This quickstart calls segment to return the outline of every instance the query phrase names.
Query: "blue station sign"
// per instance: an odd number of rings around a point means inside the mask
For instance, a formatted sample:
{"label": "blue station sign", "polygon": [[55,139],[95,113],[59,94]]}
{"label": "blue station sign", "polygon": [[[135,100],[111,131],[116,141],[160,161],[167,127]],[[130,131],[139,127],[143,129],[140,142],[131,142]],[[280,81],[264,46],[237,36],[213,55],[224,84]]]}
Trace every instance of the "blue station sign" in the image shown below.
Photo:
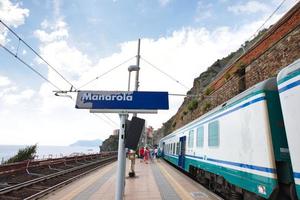
{"label": "blue station sign", "polygon": [[169,109],[168,92],[161,92],[139,91],[131,91],[133,92],[127,91],[79,91],[77,97],[76,108],[81,109],[110,109],[115,110],[113,109],[120,110],[152,110],[165,109]]}

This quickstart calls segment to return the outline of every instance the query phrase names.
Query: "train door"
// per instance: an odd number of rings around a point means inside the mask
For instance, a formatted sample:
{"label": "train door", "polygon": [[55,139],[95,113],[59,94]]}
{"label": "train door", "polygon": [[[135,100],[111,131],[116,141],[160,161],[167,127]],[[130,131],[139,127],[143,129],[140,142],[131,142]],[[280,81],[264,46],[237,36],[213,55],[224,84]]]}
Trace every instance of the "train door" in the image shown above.
{"label": "train door", "polygon": [[186,136],[182,136],[184,137],[180,137],[180,142],[179,140],[180,146],[179,157],[178,166],[183,169],[184,169],[185,165],[185,157],[186,141]]}

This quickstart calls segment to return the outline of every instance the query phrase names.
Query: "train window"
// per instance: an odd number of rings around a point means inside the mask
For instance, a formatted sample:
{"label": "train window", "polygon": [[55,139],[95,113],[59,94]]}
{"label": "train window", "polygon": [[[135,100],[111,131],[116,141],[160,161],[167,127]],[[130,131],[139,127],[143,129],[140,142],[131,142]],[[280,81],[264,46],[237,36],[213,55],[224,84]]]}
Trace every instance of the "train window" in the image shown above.
{"label": "train window", "polygon": [[194,130],[190,130],[189,132],[188,145],[189,148],[193,148],[194,144]]}
{"label": "train window", "polygon": [[173,153],[174,155],[176,150],[175,147],[175,143],[173,143]]}
{"label": "train window", "polygon": [[175,154],[175,143],[172,143],[172,145],[173,149],[172,154]]}
{"label": "train window", "polygon": [[177,142],[176,145],[176,155],[180,154],[179,153],[179,142]]}
{"label": "train window", "polygon": [[208,124],[208,146],[215,147],[215,146],[219,146],[219,123],[218,121],[214,121]]}
{"label": "train window", "polygon": [[196,146],[199,147],[203,147],[204,141],[204,130],[203,126],[197,128],[197,133],[196,138],[197,136],[196,142]]}

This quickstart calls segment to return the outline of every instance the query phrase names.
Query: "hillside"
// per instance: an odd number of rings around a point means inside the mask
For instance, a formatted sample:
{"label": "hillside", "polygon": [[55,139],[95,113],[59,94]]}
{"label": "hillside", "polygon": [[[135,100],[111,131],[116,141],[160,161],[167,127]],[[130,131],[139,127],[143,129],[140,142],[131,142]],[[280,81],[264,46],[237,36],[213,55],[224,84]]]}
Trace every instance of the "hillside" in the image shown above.
{"label": "hillside", "polygon": [[207,70],[194,79],[193,86],[187,93],[187,95],[192,97],[186,97],[175,115],[173,116],[166,122],[163,125],[156,133],[162,137],[179,128],[192,120],[208,111],[212,108],[210,102],[205,100],[205,96],[208,96],[210,92],[208,86],[218,75],[221,72],[233,63],[237,59],[243,54],[244,50],[248,49],[262,37],[267,31],[267,29],[263,29],[265,30],[260,31],[258,35],[251,41],[247,41],[241,46],[244,46],[233,52],[232,52],[227,56],[214,62],[211,66],[207,68]]}
{"label": "hillside", "polygon": [[167,122],[163,123],[162,127],[156,131],[155,139],[157,144],[159,139],[165,136],[195,119],[219,105],[225,102],[243,91],[264,80],[277,75],[280,70],[300,57],[300,9],[300,4],[298,3],[276,23],[267,29],[262,30],[255,38],[250,41],[246,41],[237,51],[231,53],[227,56],[214,62],[207,70],[194,79],[193,87],[187,92],[187,96],[175,115],[170,118]]}
{"label": "hillside", "polygon": [[110,135],[110,137],[104,141],[103,142],[101,147],[101,151],[117,151],[118,149],[118,135]]}
{"label": "hillside", "polygon": [[69,145],[70,146],[74,146],[89,147],[98,147],[102,144],[102,140],[98,139],[94,139],[96,140],[79,140],[74,143]]}

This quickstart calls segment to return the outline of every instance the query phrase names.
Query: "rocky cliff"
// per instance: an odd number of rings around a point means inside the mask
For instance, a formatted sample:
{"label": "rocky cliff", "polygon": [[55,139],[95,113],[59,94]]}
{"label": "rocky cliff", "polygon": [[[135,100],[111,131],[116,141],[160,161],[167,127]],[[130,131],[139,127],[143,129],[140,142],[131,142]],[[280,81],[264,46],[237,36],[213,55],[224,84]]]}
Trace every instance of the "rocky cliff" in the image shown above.
{"label": "rocky cliff", "polygon": [[223,103],[248,88],[259,82],[271,77],[276,76],[281,69],[300,57],[300,1],[285,15],[276,23],[268,29],[261,31],[252,41],[247,41],[236,51],[231,53],[226,57],[218,60],[204,72],[194,79],[193,87],[187,92],[187,96],[175,115],[170,118],[160,129],[156,131],[157,135],[155,136],[157,144],[161,137],[165,136],[207,112],[213,108]]}

